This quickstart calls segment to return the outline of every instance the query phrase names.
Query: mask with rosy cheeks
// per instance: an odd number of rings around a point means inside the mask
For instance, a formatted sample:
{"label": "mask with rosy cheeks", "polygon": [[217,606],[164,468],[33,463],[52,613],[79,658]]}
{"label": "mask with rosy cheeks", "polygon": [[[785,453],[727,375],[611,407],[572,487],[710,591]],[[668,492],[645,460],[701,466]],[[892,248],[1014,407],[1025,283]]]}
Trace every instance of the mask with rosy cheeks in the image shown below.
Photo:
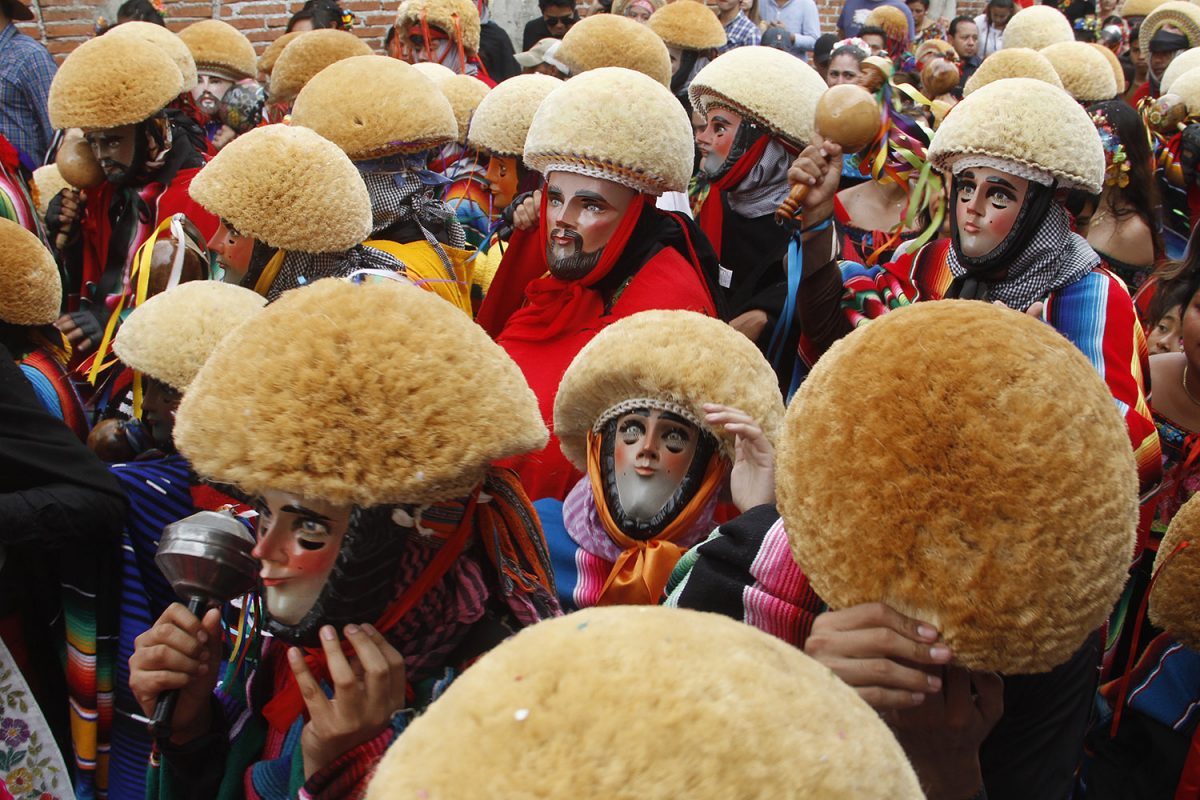
{"label": "mask with rosy cheeks", "polygon": [[225,220],[220,220],[218,229],[208,243],[208,248],[216,255],[217,261],[223,270],[222,280],[227,283],[239,284],[249,269],[253,254],[255,241],[252,237],[240,234],[231,228]]}
{"label": "mask with rosy cheeks", "polygon": [[585,276],[598,264],[604,248],[612,237],[636,195],[635,190],[609,180],[560,171],[548,173],[545,189],[546,194],[547,260],[550,273],[561,280],[576,280]]}
{"label": "mask with rosy cheeks", "polygon": [[707,114],[705,127],[697,134],[696,141],[702,157],[700,170],[713,179],[728,170],[730,155],[734,150],[743,118],[740,114],[728,108],[720,106],[710,106]]}
{"label": "mask with rosy cheeks", "polygon": [[268,491],[263,494],[259,512],[257,543],[252,554],[262,562],[260,574],[267,610],[273,620],[286,625],[298,625],[316,604],[324,589],[335,564],[350,522],[351,507],[336,505],[320,500],[277,491]]}
{"label": "mask with rosy cheeks", "polygon": [[497,215],[510,204],[515,197],[518,185],[518,167],[516,158],[493,156],[489,159],[485,179],[493,198],[493,213]]}
{"label": "mask with rosy cheeks", "polygon": [[211,118],[217,114],[220,102],[233,83],[230,79],[211,73],[197,72],[197,85],[191,91],[191,95],[196,105],[202,113]]}
{"label": "mask with rosy cheeks", "polygon": [[981,258],[996,250],[1012,231],[1025,201],[1029,185],[1027,180],[989,168],[979,167],[964,170],[955,177],[956,222],[958,229],[958,242],[961,253],[970,258]]}

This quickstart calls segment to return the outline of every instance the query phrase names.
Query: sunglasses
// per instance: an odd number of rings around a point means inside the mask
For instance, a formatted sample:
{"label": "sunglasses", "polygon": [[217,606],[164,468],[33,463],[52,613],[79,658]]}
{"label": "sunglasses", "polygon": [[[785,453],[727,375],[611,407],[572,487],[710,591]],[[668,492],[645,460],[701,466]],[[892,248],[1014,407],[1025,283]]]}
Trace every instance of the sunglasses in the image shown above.
{"label": "sunglasses", "polygon": [[560,25],[571,26],[579,19],[574,15],[567,15],[565,16],[544,16],[543,18],[547,26],[555,26]]}

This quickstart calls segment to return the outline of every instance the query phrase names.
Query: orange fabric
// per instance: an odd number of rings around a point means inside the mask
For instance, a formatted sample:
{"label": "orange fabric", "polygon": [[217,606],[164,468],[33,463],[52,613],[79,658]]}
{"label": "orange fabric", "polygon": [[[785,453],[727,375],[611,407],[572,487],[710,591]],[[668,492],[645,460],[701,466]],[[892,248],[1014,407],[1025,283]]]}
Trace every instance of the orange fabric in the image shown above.
{"label": "orange fabric", "polygon": [[661,533],[649,540],[637,540],[625,535],[613,521],[605,500],[600,465],[601,437],[588,432],[588,474],[599,519],[611,540],[623,549],[601,590],[596,605],[656,605],[661,598],[673,569],[686,550],[673,542],[691,530],[711,497],[718,490],[725,475],[725,460],[718,452],[711,455],[700,487],[696,494]]}

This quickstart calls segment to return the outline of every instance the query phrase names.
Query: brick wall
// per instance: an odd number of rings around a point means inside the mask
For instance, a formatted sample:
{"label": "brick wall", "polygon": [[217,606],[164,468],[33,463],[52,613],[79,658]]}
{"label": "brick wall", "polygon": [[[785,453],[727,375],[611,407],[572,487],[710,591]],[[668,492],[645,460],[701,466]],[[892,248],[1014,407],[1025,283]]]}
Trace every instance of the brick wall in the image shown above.
{"label": "brick wall", "polygon": [[[304,0],[165,0],[169,26],[175,31],[196,20],[217,17],[242,30],[260,51],[283,31],[290,16],[302,7]],[[34,9],[38,20],[20,25],[22,31],[43,42],[60,62],[77,45],[91,36],[96,15],[103,13],[112,20],[117,2],[101,11],[96,4],[72,0],[24,0]],[[354,31],[376,49],[381,51],[383,36],[394,18],[397,0],[342,0],[342,6],[353,11],[359,19]],[[518,48],[524,23],[538,13],[536,0],[492,0],[492,15],[517,41]],[[822,29],[833,33],[836,27],[836,20],[842,4],[841,0],[818,0]],[[959,13],[979,13],[984,0],[958,0]]]}

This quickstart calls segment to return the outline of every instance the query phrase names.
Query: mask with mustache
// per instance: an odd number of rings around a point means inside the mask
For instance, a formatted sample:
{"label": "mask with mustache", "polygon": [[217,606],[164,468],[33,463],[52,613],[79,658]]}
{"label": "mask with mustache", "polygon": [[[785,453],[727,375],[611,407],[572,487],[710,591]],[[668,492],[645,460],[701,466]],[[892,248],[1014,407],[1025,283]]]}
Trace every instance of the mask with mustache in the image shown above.
{"label": "mask with mustache", "polygon": [[[546,244],[546,254],[549,270],[552,276],[564,281],[578,280],[584,277],[596,267],[603,252],[603,248],[592,253],[582,252],[583,242],[582,236],[577,231],[562,229],[553,229]],[[573,248],[556,245],[553,237],[562,237],[572,239]]]}

